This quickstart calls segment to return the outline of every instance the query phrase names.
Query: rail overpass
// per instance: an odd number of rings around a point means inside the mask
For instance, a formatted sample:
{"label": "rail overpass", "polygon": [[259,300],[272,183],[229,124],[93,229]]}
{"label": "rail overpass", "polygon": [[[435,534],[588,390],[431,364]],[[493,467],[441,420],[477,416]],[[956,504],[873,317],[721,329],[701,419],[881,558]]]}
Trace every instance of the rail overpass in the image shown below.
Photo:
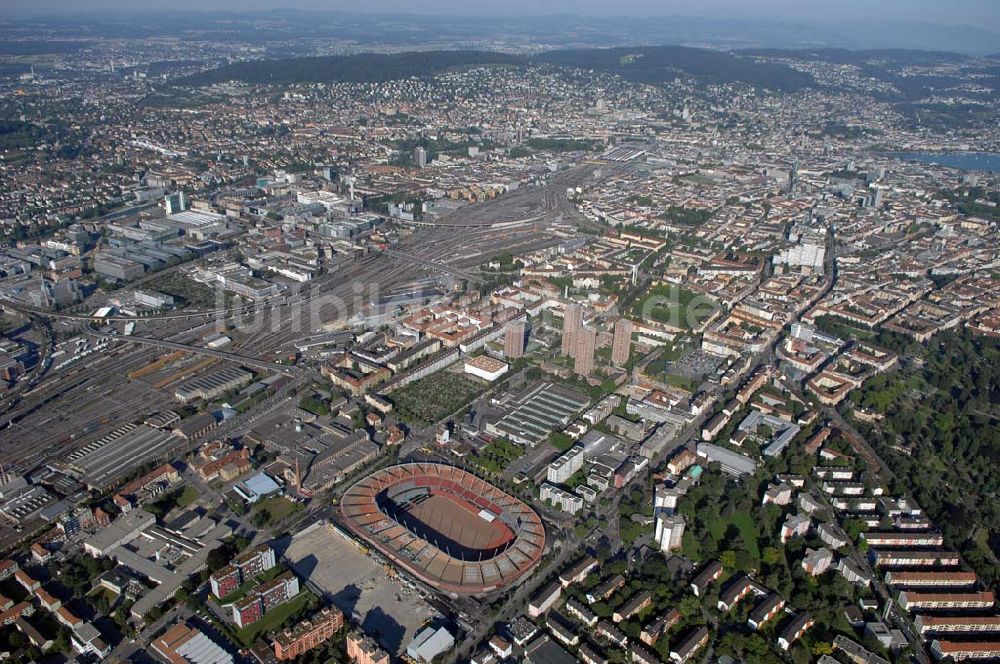
{"label": "rail overpass", "polygon": [[165,349],[178,350],[238,363],[268,371],[276,371],[291,376],[297,375],[298,369],[294,367],[265,361],[260,359],[233,353],[175,342],[129,335],[115,335],[105,334],[93,331],[87,331],[89,335],[103,339],[114,340]]}
{"label": "rail overpass", "polygon": [[386,249],[382,250],[375,250],[385,255],[419,265],[419,266],[437,270],[468,281],[468,282],[477,284],[482,282],[482,278],[479,274],[451,266],[445,263],[421,258],[393,249]]}

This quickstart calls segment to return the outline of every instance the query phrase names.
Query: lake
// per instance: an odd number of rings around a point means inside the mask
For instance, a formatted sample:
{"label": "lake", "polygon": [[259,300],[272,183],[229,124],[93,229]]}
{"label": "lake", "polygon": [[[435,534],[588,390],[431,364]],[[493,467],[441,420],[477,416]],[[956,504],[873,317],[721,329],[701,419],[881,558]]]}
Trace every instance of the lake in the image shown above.
{"label": "lake", "polygon": [[1000,172],[1000,153],[982,152],[919,152],[896,151],[882,153],[886,156],[908,161],[914,161],[926,164],[934,164],[966,171],[983,171]]}

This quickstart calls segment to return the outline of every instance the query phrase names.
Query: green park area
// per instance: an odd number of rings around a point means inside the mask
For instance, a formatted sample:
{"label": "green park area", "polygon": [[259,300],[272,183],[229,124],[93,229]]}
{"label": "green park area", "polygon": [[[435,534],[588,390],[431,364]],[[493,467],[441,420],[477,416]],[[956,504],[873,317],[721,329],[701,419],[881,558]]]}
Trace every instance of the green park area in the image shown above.
{"label": "green park area", "polygon": [[507,466],[523,454],[523,448],[504,438],[498,438],[487,445],[477,452],[470,455],[469,462],[484,474],[495,476],[500,475]]}
{"label": "green park area", "polygon": [[198,491],[190,484],[185,484],[183,488],[176,489],[159,498],[154,502],[148,503],[144,505],[144,509],[153,514],[162,520],[169,512],[176,508],[185,508],[191,505],[198,499],[199,495]]}
{"label": "green park area", "polygon": [[273,496],[259,501],[254,505],[251,520],[256,527],[261,528],[266,527],[279,522],[291,514],[301,509],[301,504],[294,502],[283,496]]}
{"label": "green park area", "polygon": [[690,329],[696,323],[710,314],[718,304],[714,299],[674,285],[658,285],[649,289],[633,308],[632,315],[639,320],[660,322],[684,329]]}
{"label": "green park area", "polygon": [[549,443],[556,449],[561,452],[565,452],[571,448],[576,444],[576,441],[566,433],[559,431],[551,434],[549,438]]}
{"label": "green park area", "polygon": [[816,325],[820,330],[839,337],[843,339],[858,339],[864,341],[871,341],[875,336],[874,332],[852,324],[845,319],[835,316],[827,315],[818,317],[816,321]]}
{"label": "green park area", "polygon": [[665,381],[668,385],[689,391],[694,391],[697,386],[696,381],[695,381],[688,377],[677,374],[671,374],[667,373],[665,377]]}
{"label": "green park area", "polygon": [[463,375],[446,371],[440,371],[392,392],[389,396],[401,418],[406,421],[433,424],[453,414],[485,391],[486,387],[482,382],[478,382]]}
{"label": "green park area", "polygon": [[[690,208],[674,206],[670,206],[659,217],[670,223],[691,226],[699,226],[707,222],[714,214],[714,210],[695,208]],[[701,176],[690,176],[693,178],[697,178]]]}
{"label": "green park area", "polygon": [[747,552],[753,560],[760,560],[760,551],[758,545],[759,531],[750,514],[746,512],[734,512],[727,518],[713,518],[707,522],[709,530],[716,541],[721,541],[726,538],[727,533],[731,533],[733,528],[738,532]]}
{"label": "green park area", "polygon": [[177,499],[177,506],[182,508],[187,507],[194,503],[198,499],[199,493],[194,487],[189,484],[186,484]]}

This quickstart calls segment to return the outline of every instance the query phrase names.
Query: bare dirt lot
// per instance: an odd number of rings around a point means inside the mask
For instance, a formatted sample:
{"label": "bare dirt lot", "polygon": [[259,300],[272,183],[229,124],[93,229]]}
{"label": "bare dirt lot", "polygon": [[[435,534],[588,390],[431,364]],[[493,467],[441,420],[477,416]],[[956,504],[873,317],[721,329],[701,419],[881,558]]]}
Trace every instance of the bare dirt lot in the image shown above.
{"label": "bare dirt lot", "polygon": [[284,555],[293,570],[317,593],[339,608],[378,640],[391,653],[398,654],[403,651],[420,626],[439,614],[391,568],[384,567],[352,541],[328,523],[320,522],[300,532],[285,543]]}

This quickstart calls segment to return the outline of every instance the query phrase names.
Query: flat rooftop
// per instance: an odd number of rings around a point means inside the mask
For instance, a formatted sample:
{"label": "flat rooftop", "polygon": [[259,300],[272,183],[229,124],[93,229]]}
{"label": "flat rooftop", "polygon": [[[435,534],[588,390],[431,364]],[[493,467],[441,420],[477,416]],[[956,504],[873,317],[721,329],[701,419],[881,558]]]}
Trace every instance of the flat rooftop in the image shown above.
{"label": "flat rooftop", "polygon": [[168,431],[153,428],[145,424],[130,423],[117,428],[100,438],[71,453],[67,458],[70,465],[81,472],[82,478],[90,486],[100,488],[112,484],[137,468],[158,458],[167,456],[172,447],[178,444],[178,440]]}
{"label": "flat rooftop", "polygon": [[591,401],[585,395],[547,383],[541,383],[533,386],[519,396],[515,409],[503,417],[496,424],[497,429],[512,436],[515,440],[522,439],[527,440],[534,445],[546,438],[554,431],[564,427]]}

